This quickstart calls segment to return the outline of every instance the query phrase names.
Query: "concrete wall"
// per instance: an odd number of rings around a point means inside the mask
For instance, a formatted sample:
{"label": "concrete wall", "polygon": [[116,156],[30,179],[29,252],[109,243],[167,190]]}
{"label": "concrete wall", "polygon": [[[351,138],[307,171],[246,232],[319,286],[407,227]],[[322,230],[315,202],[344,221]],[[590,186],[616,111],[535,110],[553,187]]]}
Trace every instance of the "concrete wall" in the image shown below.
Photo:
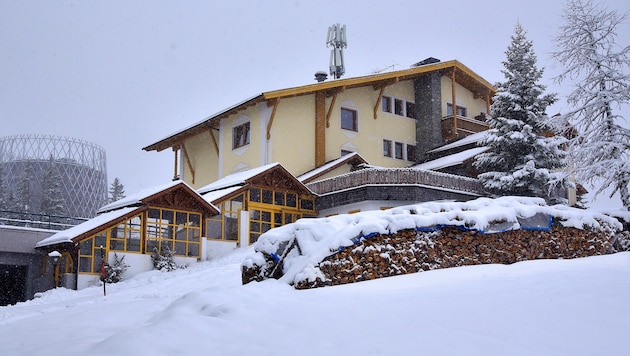
{"label": "concrete wall", "polygon": [[[54,286],[52,264],[48,257],[43,251],[35,250],[34,246],[38,242],[54,234],[57,231],[7,226],[0,226],[0,265],[13,266],[22,266],[17,268],[20,270],[26,269],[26,277],[22,292],[22,297],[19,301],[32,299],[37,292],[41,292],[49,289]],[[7,278],[19,278],[19,276],[7,276]],[[8,270],[14,271],[16,268],[13,267]]]}

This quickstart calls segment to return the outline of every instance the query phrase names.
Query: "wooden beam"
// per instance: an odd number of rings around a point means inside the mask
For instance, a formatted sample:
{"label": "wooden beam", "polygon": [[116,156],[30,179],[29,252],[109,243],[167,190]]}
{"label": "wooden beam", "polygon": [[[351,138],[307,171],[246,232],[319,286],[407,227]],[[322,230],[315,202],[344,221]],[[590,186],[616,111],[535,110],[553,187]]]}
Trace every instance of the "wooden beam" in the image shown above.
{"label": "wooden beam", "polygon": [[211,136],[212,142],[216,153],[218,157],[219,155],[219,149],[218,144],[214,135],[213,132],[212,128],[211,127],[208,131],[209,135]]}
{"label": "wooden beam", "polygon": [[457,114],[456,93],[456,82],[455,69],[454,67],[451,73],[452,87],[452,98],[453,122],[453,132],[456,138],[458,136],[457,127]]}
{"label": "wooden beam", "polygon": [[174,181],[179,179],[178,170],[178,156],[179,146],[173,146],[174,158],[174,168],[173,181]]}
{"label": "wooden beam", "polygon": [[325,136],[326,132],[326,121],[325,94],[322,90],[315,93],[315,164],[315,168],[319,167],[325,163],[325,152],[326,140]]}
{"label": "wooden beam", "polygon": [[332,116],[332,111],[336,102],[337,95],[339,92],[340,91],[335,91],[332,97],[331,102],[326,115],[326,128],[329,128],[330,124],[329,125],[331,114]]}
{"label": "wooden beam", "polygon": [[376,103],[374,106],[374,119],[375,121],[378,116],[378,108],[381,104],[381,100],[383,99],[383,93],[385,90],[385,86],[382,86],[380,91],[378,93],[378,98],[376,98]]}
{"label": "wooden beam", "polygon": [[491,100],[490,96],[490,92],[488,92],[488,94],[486,96],[486,114],[489,115],[490,115],[490,105],[491,107],[490,100]]}
{"label": "wooden beam", "polygon": [[374,90],[379,90],[379,94],[376,101],[373,111],[374,118],[376,121],[379,107],[380,106],[383,94],[386,87],[396,83],[400,80],[396,77],[383,82],[377,85],[374,85]]}
{"label": "wooden beam", "polygon": [[270,133],[271,128],[274,120],[278,105],[279,101],[278,99],[273,99],[267,102],[268,107],[273,106],[272,112],[267,126],[266,137],[267,140],[269,140],[271,136]]}
{"label": "wooden beam", "polygon": [[182,151],[184,155],[184,157],[189,169],[191,172],[192,178],[191,183],[194,184],[195,180],[195,172],[193,167],[186,149],[184,143],[182,143],[181,146]]}

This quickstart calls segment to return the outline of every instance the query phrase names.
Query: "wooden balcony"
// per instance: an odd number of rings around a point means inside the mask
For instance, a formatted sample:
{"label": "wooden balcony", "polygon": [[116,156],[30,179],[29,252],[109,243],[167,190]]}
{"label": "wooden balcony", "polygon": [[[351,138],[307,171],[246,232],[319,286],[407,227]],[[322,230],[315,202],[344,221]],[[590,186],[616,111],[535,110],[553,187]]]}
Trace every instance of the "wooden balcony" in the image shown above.
{"label": "wooden balcony", "polygon": [[442,135],[444,142],[448,142],[471,135],[472,134],[487,130],[491,127],[485,120],[485,116],[479,115],[478,117],[472,118],[460,116],[449,116],[443,117],[441,123]]}
{"label": "wooden balcony", "polygon": [[318,181],[307,184],[308,188],[315,193],[321,195],[367,185],[421,185],[476,194],[484,194],[483,188],[479,180],[472,178],[432,171],[409,168],[368,168],[352,172],[347,174]]}

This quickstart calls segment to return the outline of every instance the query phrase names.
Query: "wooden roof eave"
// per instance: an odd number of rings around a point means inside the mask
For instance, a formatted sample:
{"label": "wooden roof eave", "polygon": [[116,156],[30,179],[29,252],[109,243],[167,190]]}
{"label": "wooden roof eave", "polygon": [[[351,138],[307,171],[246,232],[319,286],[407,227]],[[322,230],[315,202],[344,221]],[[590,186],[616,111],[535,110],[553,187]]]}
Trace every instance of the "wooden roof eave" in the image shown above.
{"label": "wooden roof eave", "polygon": [[489,88],[493,88],[491,84],[464,65],[454,59],[450,61],[440,62],[411,68],[405,70],[388,72],[366,76],[343,79],[332,80],[303,86],[264,92],[263,95],[267,100],[276,98],[297,96],[310,94],[319,91],[326,91],[340,87],[351,88],[365,86],[374,86],[376,89],[394,82],[412,79],[423,74],[452,68],[456,68],[472,78],[483,86]]}
{"label": "wooden roof eave", "polygon": [[143,148],[146,151],[155,151],[159,152],[168,148],[177,147],[185,140],[195,135],[208,129],[218,129],[219,121],[237,113],[266,100],[263,95],[259,95],[224,110],[218,113],[208,117],[201,121],[187,128]]}
{"label": "wooden roof eave", "polygon": [[[143,205],[115,219],[113,219],[92,229],[78,235],[72,238],[71,241],[74,243],[80,242],[85,239],[88,238],[97,233],[105,230],[117,225],[121,222],[125,221],[130,218],[143,212],[149,208]],[[47,246],[42,246],[43,248]]]}
{"label": "wooden roof eave", "polygon": [[277,99],[311,94],[320,91],[330,92],[341,88],[346,89],[367,86],[378,88],[394,81],[400,81],[412,79],[427,73],[449,69],[458,70],[457,74],[462,74],[476,84],[477,91],[482,95],[494,95],[495,90],[491,84],[461,63],[455,60],[440,62],[410,68],[405,70],[382,73],[360,77],[333,80],[296,87],[265,92],[259,95],[235,105],[203,120],[203,121],[143,148],[146,151],[160,151],[172,147],[176,147],[187,138],[209,128],[216,128],[220,120],[246,109],[261,102]]}
{"label": "wooden roof eave", "polygon": [[152,206],[151,202],[178,189],[184,189],[200,206],[204,208],[204,212],[208,215],[216,215],[219,211],[216,207],[209,203],[200,196],[186,184],[178,184],[169,188],[142,199],[141,203],[146,206]]}
{"label": "wooden roof eave", "polygon": [[309,194],[316,195],[308,187],[296,178],[281,165],[278,165],[268,170],[260,173],[245,180],[247,186],[255,185],[255,182],[260,179],[266,175],[271,174],[275,171],[279,171],[285,175],[289,180],[290,182],[298,187],[303,191],[299,192],[305,194]]}

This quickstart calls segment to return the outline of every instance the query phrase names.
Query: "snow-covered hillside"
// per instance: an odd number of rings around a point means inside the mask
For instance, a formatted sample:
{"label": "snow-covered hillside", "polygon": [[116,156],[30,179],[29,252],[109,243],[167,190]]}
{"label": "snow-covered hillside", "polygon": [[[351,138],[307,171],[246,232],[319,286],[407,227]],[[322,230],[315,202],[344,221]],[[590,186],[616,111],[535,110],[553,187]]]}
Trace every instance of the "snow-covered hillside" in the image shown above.
{"label": "snow-covered hillside", "polygon": [[252,253],[252,248],[242,248],[219,260],[197,264],[187,269],[168,272],[151,271],[115,285],[107,285],[107,297],[100,286],[76,291],[59,289],[48,292],[35,300],[8,307],[0,307],[0,347],[3,355],[61,354],[68,355],[384,355],[418,354],[439,355],[619,355],[627,352],[625,338],[630,325],[630,252],[571,260],[544,260],[524,262],[511,265],[486,265],[439,270],[346,285],[308,290],[296,290],[286,284],[275,280],[241,285],[239,268],[244,258]]}

